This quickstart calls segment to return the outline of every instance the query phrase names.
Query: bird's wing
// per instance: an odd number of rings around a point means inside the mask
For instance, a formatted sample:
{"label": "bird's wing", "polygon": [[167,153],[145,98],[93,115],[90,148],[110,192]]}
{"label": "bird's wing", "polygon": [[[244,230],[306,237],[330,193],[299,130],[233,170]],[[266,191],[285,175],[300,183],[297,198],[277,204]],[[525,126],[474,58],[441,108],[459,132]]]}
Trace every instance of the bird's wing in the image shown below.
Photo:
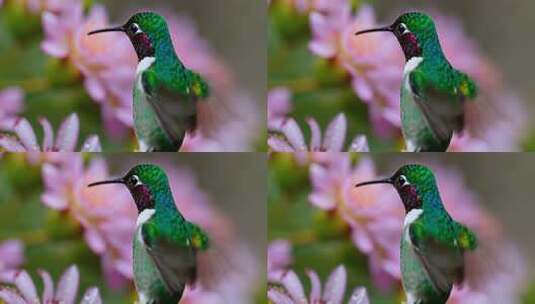
{"label": "bird's wing", "polygon": [[198,279],[202,286],[208,290],[216,288],[219,283],[221,283],[227,273],[229,264],[219,244],[211,243],[206,233],[198,226],[192,223],[188,223],[191,235],[192,244],[196,251],[197,255],[197,274],[196,280]]}
{"label": "bird's wing", "polygon": [[157,229],[154,222],[149,221],[142,225],[142,236],[148,253],[159,272],[169,291],[174,293],[183,289],[185,284],[193,282],[196,276],[196,258],[195,249],[189,243],[192,241],[188,238],[183,238],[164,234]]}
{"label": "bird's wing", "polygon": [[199,75],[186,70],[186,85],[182,86],[172,83],[167,83],[159,78],[154,68],[152,67],[143,72],[142,77],[142,84],[147,96],[147,100],[160,120],[161,126],[169,137],[175,142],[181,142],[186,131],[193,131],[197,125],[197,100],[201,100],[208,95],[208,88],[206,84]]}
{"label": "bird's wing", "polygon": [[441,141],[445,141],[449,140],[453,131],[459,131],[463,129],[464,125],[464,101],[466,97],[463,92],[457,85],[453,88],[443,85],[438,85],[434,84],[420,67],[413,70],[409,76],[409,83],[414,96],[415,102],[421,110],[425,117],[435,137]]}
{"label": "bird's wing", "polygon": [[442,293],[447,293],[454,282],[459,282],[464,277],[464,258],[462,252],[453,238],[440,239],[432,235],[424,228],[422,220],[418,219],[412,223],[409,229],[409,236],[413,245],[415,253],[421,262],[433,285],[436,290]]}

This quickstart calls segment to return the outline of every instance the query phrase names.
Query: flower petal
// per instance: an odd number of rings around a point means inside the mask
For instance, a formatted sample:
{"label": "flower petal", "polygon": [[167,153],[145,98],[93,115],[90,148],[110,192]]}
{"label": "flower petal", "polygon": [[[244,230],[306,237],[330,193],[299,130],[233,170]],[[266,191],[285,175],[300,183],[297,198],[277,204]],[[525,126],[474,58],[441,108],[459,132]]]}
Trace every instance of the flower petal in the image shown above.
{"label": "flower petal", "polygon": [[43,288],[42,301],[44,304],[52,302],[54,297],[54,284],[52,279],[49,273],[45,271],[41,270],[38,271],[38,272],[42,279],[43,283]]}
{"label": "flower petal", "polygon": [[307,270],[306,272],[311,282],[310,301],[312,303],[319,303],[321,299],[321,283],[319,277],[316,272],[315,272],[311,270]]}
{"label": "flower petal", "polygon": [[4,288],[0,289],[0,299],[1,299],[7,303],[12,304],[27,304],[26,301],[15,292],[7,288]]}
{"label": "flower petal", "polygon": [[99,137],[96,135],[90,135],[83,144],[82,147],[81,152],[102,152],[102,149]]}
{"label": "flower petal", "polygon": [[338,304],[342,302],[344,295],[346,284],[347,273],[344,266],[340,265],[331,273],[327,281],[323,295],[323,300],[328,303]]}
{"label": "flower petal", "polygon": [[345,115],[342,113],[340,113],[332,120],[328,127],[326,131],[324,140],[323,145],[324,149],[329,152],[341,152],[345,141],[347,125],[347,121]]}
{"label": "flower petal", "polygon": [[356,288],[353,292],[349,300],[348,304],[369,304],[369,301],[366,289],[362,287],[358,288]]}
{"label": "flower petal", "polygon": [[39,301],[36,288],[29,274],[25,271],[21,271],[16,275],[14,283],[21,294],[28,303],[38,303]]}
{"label": "flower petal", "polygon": [[56,147],[58,151],[69,152],[74,151],[78,138],[79,128],[79,121],[78,117],[76,113],[72,113],[70,116],[65,119],[60,128],[56,140]]}
{"label": "flower petal", "polygon": [[307,302],[303,287],[297,275],[294,271],[288,271],[281,280],[281,284],[283,285],[290,296],[296,303],[305,303]]}
{"label": "flower petal", "polygon": [[98,288],[94,287],[90,288],[85,292],[85,293],[80,303],[81,304],[101,304],[102,302]]}
{"label": "flower petal", "polygon": [[366,136],[362,135],[358,135],[360,136],[356,136],[352,142],[349,149],[349,152],[370,152],[367,139]]}
{"label": "flower petal", "polygon": [[72,265],[63,273],[59,282],[58,285],[55,297],[55,299],[61,303],[69,304],[73,304],[76,297],[77,292],[79,283],[79,275],[78,268],[74,265]]}
{"label": "flower petal", "polygon": [[43,129],[44,138],[43,139],[43,145],[42,150],[45,151],[53,151],[53,146],[54,134],[53,129],[49,121],[45,118],[40,118],[39,121]]}
{"label": "flower petal", "polygon": [[296,304],[296,302],[295,302],[286,295],[275,289],[272,288],[268,290],[268,297],[270,301],[274,304]]}
{"label": "flower petal", "polygon": [[284,140],[275,135],[269,135],[268,140],[268,144],[271,149],[276,152],[293,152],[295,151],[293,147],[292,147]]}
{"label": "flower petal", "polygon": [[0,135],[0,146],[8,152],[25,152],[26,150],[21,144],[19,141],[12,137],[3,135]]}
{"label": "flower petal", "polygon": [[311,131],[310,151],[321,151],[321,136],[322,136],[320,128],[316,120],[312,118],[306,119]]}
{"label": "flower petal", "polygon": [[14,131],[17,135],[23,146],[29,151],[39,151],[40,149],[39,145],[38,145],[35,133],[31,125],[27,119],[21,117],[16,123],[14,127]]}
{"label": "flower petal", "polygon": [[300,128],[297,123],[294,119],[288,119],[282,127],[282,131],[291,146],[293,146],[296,151],[307,151],[307,148],[303,134]]}

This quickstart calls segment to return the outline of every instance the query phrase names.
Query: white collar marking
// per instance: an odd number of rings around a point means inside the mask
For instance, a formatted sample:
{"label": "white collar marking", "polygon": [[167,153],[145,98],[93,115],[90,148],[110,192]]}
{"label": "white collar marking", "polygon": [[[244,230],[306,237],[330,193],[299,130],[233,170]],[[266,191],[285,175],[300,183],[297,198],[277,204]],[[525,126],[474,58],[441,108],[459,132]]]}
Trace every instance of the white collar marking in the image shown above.
{"label": "white collar marking", "polygon": [[423,57],[414,57],[410,59],[409,60],[405,65],[404,70],[404,75],[411,72],[419,66],[419,64],[423,61]]}
{"label": "white collar marking", "polygon": [[405,217],[404,223],[404,227],[406,227],[411,224],[420,217],[420,215],[423,213],[423,209],[412,209]]}
{"label": "white collar marking", "polygon": [[412,244],[409,233],[409,229],[410,225],[420,217],[423,212],[423,209],[413,209],[405,216],[404,223],[404,234],[405,240],[411,244],[412,246]]}
{"label": "white collar marking", "polygon": [[138,227],[143,224],[151,218],[155,212],[155,209],[145,209],[138,215],[136,223],[136,227]]}
{"label": "white collar marking", "polygon": [[136,70],[136,75],[138,75],[143,72],[147,69],[154,63],[155,59],[155,57],[144,57],[139,63]]}

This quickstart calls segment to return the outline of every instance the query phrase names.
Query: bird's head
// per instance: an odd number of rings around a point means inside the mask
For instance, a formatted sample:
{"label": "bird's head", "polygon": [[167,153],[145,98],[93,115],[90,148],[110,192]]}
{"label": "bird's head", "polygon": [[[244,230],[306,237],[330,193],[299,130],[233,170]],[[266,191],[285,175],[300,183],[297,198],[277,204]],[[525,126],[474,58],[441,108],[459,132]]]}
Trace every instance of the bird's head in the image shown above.
{"label": "bird's head", "polygon": [[393,33],[396,37],[404,53],[407,60],[416,57],[423,57],[424,48],[435,43],[439,45],[434,22],[430,16],[419,12],[412,12],[410,13],[406,13],[398,17],[393,24],[385,27],[363,30],[356,33],[358,35],[374,32],[380,32],[385,31]]}
{"label": "bird's head", "polygon": [[90,187],[107,184],[123,184],[128,188],[134,199],[139,213],[146,209],[155,209],[155,202],[154,198],[155,194],[169,189],[168,180],[167,176],[163,169],[158,166],[150,164],[142,164],[134,167],[124,176],[119,178],[104,181],[94,182],[88,186]]}
{"label": "bird's head", "polygon": [[171,43],[168,29],[166,21],[162,16],[152,12],[140,12],[132,16],[125,24],[121,26],[101,29],[92,31],[87,34],[90,35],[106,32],[112,32],[117,31],[125,33],[129,38],[137,54],[139,61],[140,61],[147,57],[155,57],[155,51],[158,43]]}
{"label": "bird's head", "polygon": [[433,172],[428,168],[424,166],[416,164],[411,164],[400,167],[391,177],[372,181],[363,182],[356,185],[358,187],[375,184],[391,184],[397,191],[403,203],[407,213],[414,209],[421,209],[423,203],[422,196],[430,191],[437,191],[436,181]]}

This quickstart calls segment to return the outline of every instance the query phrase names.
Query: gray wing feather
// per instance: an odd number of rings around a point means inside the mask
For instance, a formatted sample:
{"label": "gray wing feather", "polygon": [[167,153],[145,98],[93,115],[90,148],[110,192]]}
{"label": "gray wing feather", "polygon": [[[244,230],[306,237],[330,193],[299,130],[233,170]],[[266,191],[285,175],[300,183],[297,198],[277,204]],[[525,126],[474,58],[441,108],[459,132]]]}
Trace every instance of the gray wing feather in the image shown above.
{"label": "gray wing feather", "polygon": [[186,284],[189,284],[195,282],[197,270],[196,265],[196,253],[194,249],[186,246],[180,247],[164,240],[157,240],[152,242],[151,247],[147,246],[147,251],[159,272],[167,288],[172,292],[176,292],[182,290]]}
{"label": "gray wing feather", "polygon": [[423,92],[419,91],[417,87],[414,84],[412,76],[410,80],[411,89],[414,95],[415,102],[421,110],[436,138],[442,141],[446,141],[450,139],[453,132],[456,131],[461,131],[464,127],[464,102],[463,97],[453,95],[430,88]]}
{"label": "gray wing feather", "polygon": [[197,101],[194,96],[186,96],[169,89],[162,85],[155,88],[149,88],[144,76],[142,79],[144,88],[147,95],[147,99],[149,103],[158,117],[162,127],[168,136],[175,142],[181,142],[186,131],[190,131],[196,128],[196,112]]}
{"label": "gray wing feather", "polygon": [[411,242],[414,244],[414,251],[421,262],[431,281],[435,289],[443,293],[449,293],[450,290],[454,282],[462,281],[462,277],[464,273],[464,257],[462,251],[453,244],[450,246],[446,245],[432,239],[427,239],[423,242],[417,242],[411,238]]}

